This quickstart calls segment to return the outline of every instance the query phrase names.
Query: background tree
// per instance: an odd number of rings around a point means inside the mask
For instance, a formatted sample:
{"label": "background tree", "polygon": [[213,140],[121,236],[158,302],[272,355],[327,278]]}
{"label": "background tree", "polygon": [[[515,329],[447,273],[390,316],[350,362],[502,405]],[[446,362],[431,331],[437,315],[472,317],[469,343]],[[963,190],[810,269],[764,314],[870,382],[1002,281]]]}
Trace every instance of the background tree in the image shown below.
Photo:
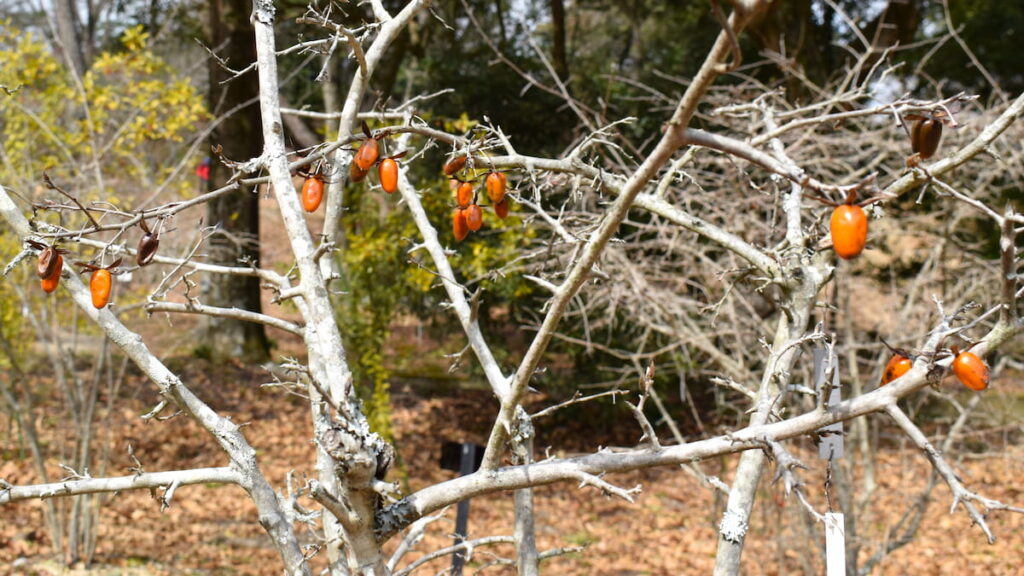
{"label": "background tree", "polygon": [[[234,161],[245,161],[259,156],[263,149],[258,102],[258,83],[253,74],[238,74],[230,70],[242,70],[256,59],[250,21],[251,3],[243,0],[209,0],[209,46],[213,47],[218,59],[209,59],[209,108],[220,120],[209,134],[210,146],[219,150],[222,157]],[[207,204],[207,223],[216,228],[209,245],[216,261],[231,266],[247,263],[258,268],[260,264],[259,235],[259,197],[256,190],[241,185],[242,194],[217,196]],[[218,359],[241,358],[250,361],[262,361],[269,356],[269,342],[262,325],[231,318],[212,317],[206,320],[201,339],[204,353]],[[260,280],[257,276],[215,275],[204,284],[203,297],[209,305],[221,307],[235,307],[254,312],[261,312]],[[231,167],[216,161],[210,163],[208,190],[216,190],[232,173]]]}

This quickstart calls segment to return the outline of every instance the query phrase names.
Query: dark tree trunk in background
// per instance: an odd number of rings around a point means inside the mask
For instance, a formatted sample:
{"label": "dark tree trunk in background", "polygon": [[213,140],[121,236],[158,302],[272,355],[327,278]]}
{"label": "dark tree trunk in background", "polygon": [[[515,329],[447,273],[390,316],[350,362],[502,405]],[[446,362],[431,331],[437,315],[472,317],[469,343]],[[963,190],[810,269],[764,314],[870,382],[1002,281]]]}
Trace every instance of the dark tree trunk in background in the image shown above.
{"label": "dark tree trunk in background", "polygon": [[508,36],[505,24],[505,13],[502,0],[495,0],[496,12],[496,17],[498,21],[501,41],[502,45],[506,44],[508,41]]}
{"label": "dark tree trunk in background", "polygon": [[550,4],[553,29],[553,57],[555,70],[563,81],[567,81],[569,76],[566,48],[566,40],[565,9],[563,0],[551,0]]}
{"label": "dark tree trunk in background", "polygon": [[[752,22],[750,30],[762,50],[785,54],[786,59],[799,66],[802,73],[815,83],[822,85],[837,71],[853,64],[850,54],[833,44],[836,37],[836,17],[832,8],[826,8],[824,22],[815,16],[813,0],[793,0],[772,3],[761,17]],[[862,82],[887,49],[897,45],[906,45],[913,41],[921,22],[920,0],[890,0],[875,19],[861,26],[861,30],[872,46],[863,46],[859,40],[851,37],[847,39],[858,52],[870,49],[871,53],[864,63],[857,81]],[[797,78],[791,77],[787,82],[787,98],[799,102],[818,97]]]}
{"label": "dark tree trunk in background", "polygon": [[86,69],[86,64],[80,30],[80,22],[77,11],[72,0],[54,0],[54,18],[58,37],[64,54],[79,77],[83,75]]}
{"label": "dark tree trunk in background", "polygon": [[397,37],[387,55],[383,57],[374,74],[371,88],[376,92],[375,96],[379,98],[384,97],[388,98],[388,106],[394,106],[399,102],[403,95],[404,86],[396,86],[396,82],[411,47],[411,39],[409,31],[405,30]]}
{"label": "dark tree trunk in background", "polygon": [[890,0],[885,9],[867,28],[867,36],[872,43],[872,55],[865,64],[857,81],[863,81],[872,67],[882,56],[886,49],[899,45],[906,45],[913,41],[921,21],[921,17],[916,0]]}
{"label": "dark tree trunk in background", "polygon": [[[210,136],[211,145],[222,147],[224,156],[232,160],[244,161],[260,155],[263,147],[258,100],[258,80],[256,72],[252,71],[223,84],[230,74],[211,59],[209,71],[209,106],[215,117],[230,111],[244,103],[250,103],[231,114]],[[255,190],[243,188],[208,203],[206,223],[219,229],[210,242],[212,261],[231,265],[243,265],[239,261],[250,261],[259,265],[259,232],[258,195]],[[256,60],[252,26],[249,21],[253,5],[247,0],[210,0],[209,43],[232,69],[241,69]],[[269,343],[262,325],[229,319],[207,318],[201,334],[201,345],[212,357],[221,359],[231,357],[254,361],[265,360],[269,354]],[[261,311],[259,279],[252,277],[210,275],[208,283],[203,286],[203,302],[209,305],[240,308],[252,311]],[[213,158],[210,165],[209,190],[219,188],[230,176],[230,171]]]}
{"label": "dark tree trunk in background", "polygon": [[[833,72],[839,63],[833,61],[834,51],[829,35],[831,28],[826,24],[818,25],[813,16],[811,0],[793,0],[785,3],[772,3],[760,17],[751,23],[750,32],[757,42],[761,50],[782,54],[791,61],[798,63],[804,73],[813,81],[820,84]],[[789,76],[786,82],[786,95],[791,101],[798,102],[815,97],[799,79]]]}

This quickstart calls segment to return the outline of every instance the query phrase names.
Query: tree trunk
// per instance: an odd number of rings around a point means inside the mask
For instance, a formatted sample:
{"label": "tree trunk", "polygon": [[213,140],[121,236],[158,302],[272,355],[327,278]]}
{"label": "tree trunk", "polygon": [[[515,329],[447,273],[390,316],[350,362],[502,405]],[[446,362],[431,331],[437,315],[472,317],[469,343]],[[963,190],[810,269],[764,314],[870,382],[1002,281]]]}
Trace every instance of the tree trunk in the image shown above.
{"label": "tree trunk", "polygon": [[[824,257],[819,255],[812,258],[801,258],[800,269],[819,271],[814,274],[808,273],[788,298],[790,313],[781,315],[774,337],[771,359],[766,367],[758,389],[754,412],[747,424],[755,426],[770,422],[777,395],[788,385],[792,368],[798,356],[796,350],[791,344],[804,336],[822,285]],[[728,498],[727,507],[720,529],[714,576],[737,576],[740,572],[740,563],[753,508],[766,460],[765,452],[758,450],[750,450],[742,453]],[[790,206],[790,230],[799,229],[799,212]],[[796,186],[790,193],[792,201],[799,206],[800,189]]]}
{"label": "tree trunk", "polygon": [[[533,495],[533,488],[525,488],[516,491],[514,496],[515,506],[515,514],[514,537],[516,549],[518,576],[539,576],[539,560],[536,546]],[[527,465],[533,462],[533,437],[531,436],[524,441],[522,463]]]}
{"label": "tree trunk", "polygon": [[567,80],[569,75],[567,58],[566,43],[565,10],[563,0],[552,0],[550,1],[553,30],[553,57],[555,70],[563,81]]}
{"label": "tree trunk", "polygon": [[898,44],[906,44],[912,42],[916,35],[917,30],[921,22],[921,18],[916,0],[890,0],[878,18],[867,26],[866,32],[872,43],[872,53],[865,62],[857,79],[858,83],[863,82],[874,66],[887,50]]}
{"label": "tree trunk", "polygon": [[[217,127],[210,135],[210,145],[222,147],[222,154],[228,159],[243,161],[260,155],[263,147],[260,124],[260,112],[255,100],[258,95],[258,81],[255,73],[251,72],[222,84],[230,75],[212,59],[210,65],[209,104],[214,114],[232,109],[251,99],[253,103],[238,110]],[[210,241],[212,259],[217,262],[235,266],[246,260],[259,266],[259,232],[258,193],[244,187],[238,191],[219,197],[208,204],[206,224],[219,228]],[[255,61],[256,57],[249,17],[252,7],[246,0],[210,0],[210,43],[233,69],[240,69]],[[262,361],[269,356],[269,343],[262,325],[233,319],[207,318],[200,337],[202,347],[214,358],[240,358],[250,361]],[[203,299],[207,305],[240,308],[257,312],[261,310],[259,278],[230,275],[210,275],[209,280],[203,287]],[[208,188],[212,190],[221,186],[231,176],[231,171],[215,159],[211,163]]]}
{"label": "tree trunk", "polygon": [[56,31],[64,57],[68,63],[74,70],[75,74],[80,78],[86,70],[86,64],[82,49],[83,45],[80,36],[80,27],[78,15],[73,2],[69,0],[55,0],[54,5],[54,15]]}

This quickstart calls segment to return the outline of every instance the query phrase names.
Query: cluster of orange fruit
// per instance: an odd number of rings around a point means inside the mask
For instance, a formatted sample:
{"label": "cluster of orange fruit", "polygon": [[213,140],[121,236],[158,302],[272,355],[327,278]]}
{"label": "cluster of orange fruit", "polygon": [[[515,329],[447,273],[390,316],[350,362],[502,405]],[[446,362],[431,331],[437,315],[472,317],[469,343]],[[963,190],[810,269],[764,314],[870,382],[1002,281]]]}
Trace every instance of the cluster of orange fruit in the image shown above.
{"label": "cluster of orange fruit", "polygon": [[[878,198],[868,199],[860,203],[856,203],[856,192],[852,191],[848,196],[845,202],[839,205],[832,204],[834,208],[830,221],[830,233],[834,250],[840,258],[848,260],[857,257],[865,248],[868,231],[868,220],[863,207],[879,200]],[[911,133],[912,155],[906,160],[909,167],[917,166],[920,161],[931,158],[937,150],[941,140],[943,122],[949,120],[944,113],[925,116],[917,115],[907,116],[914,121]]]}
{"label": "cluster of orange fruit", "polygon": [[[42,290],[48,294],[54,292],[58,286],[63,269],[63,254],[67,252],[54,245],[48,245],[29,240],[29,243],[35,248],[40,250],[36,271]],[[120,258],[105,268],[84,262],[75,262],[83,271],[92,270],[89,284],[92,303],[95,308],[101,309],[106,307],[110,299],[112,284],[112,275],[116,273],[115,269],[121,264],[122,259]],[[136,251],[136,262],[141,267],[148,265],[154,258],[159,245],[159,234],[150,230],[143,218],[139,223],[143,233],[139,240]]]}
{"label": "cluster of orange fruit", "polygon": [[[476,202],[472,180],[463,180],[456,175],[466,167],[467,156],[460,155],[447,162],[443,167],[444,174],[449,177],[451,186],[455,192],[457,206],[453,214],[453,232],[458,242],[462,241],[472,232],[480,230],[483,223],[482,207]],[[405,152],[381,159],[379,142],[385,135],[374,135],[364,122],[362,128],[366,138],[358,149],[349,167],[350,181],[357,183],[364,180],[374,165],[377,165],[381,186],[386,193],[391,194],[398,189],[399,167],[397,160],[404,156]],[[508,216],[510,205],[507,196],[507,179],[503,172],[490,171],[485,178],[485,187],[496,215],[503,220]],[[303,208],[308,212],[315,212],[323,201],[325,180],[319,168],[305,178],[300,194]]]}
{"label": "cluster of orange fruit", "polygon": [[363,124],[367,138],[359,148],[350,166],[350,178],[354,183],[362,182],[376,163],[378,167],[378,174],[381,185],[385,192],[389,194],[394,193],[398,187],[399,167],[397,160],[404,156],[405,152],[390,157],[380,158],[379,141],[383,136],[373,136]]}
{"label": "cluster of orange fruit", "polygon": [[[467,160],[467,156],[457,156],[443,166],[443,172],[450,178],[449,183],[454,190],[457,205],[453,213],[453,232],[456,240],[460,242],[466,238],[471,231],[478,231],[482,226],[482,209],[476,201],[476,197],[472,180],[463,180],[456,176],[460,171],[464,170]],[[501,219],[505,219],[509,212],[509,200],[507,196],[507,179],[503,172],[495,171],[490,171],[485,178],[485,188],[495,213]]]}
{"label": "cluster of orange fruit", "polygon": [[[830,221],[830,234],[834,251],[841,259],[855,259],[867,245],[868,221],[863,207],[879,199],[869,199],[858,204],[856,190],[850,192],[842,204],[832,204],[834,208]],[[467,155],[460,155],[449,160],[443,167],[444,174],[449,177],[457,205],[453,213],[452,226],[455,239],[460,242],[483,226],[482,208],[477,202],[472,180],[463,180],[457,176],[466,167]],[[382,188],[389,194],[397,189],[399,170],[397,161],[403,154],[379,160],[379,136],[375,137],[364,123],[363,130],[367,138],[359,148],[350,166],[350,177],[353,182],[362,182],[376,163]],[[908,166],[916,166],[919,161],[932,157],[937,150],[941,138],[942,118],[935,116],[910,116],[915,122],[911,133],[912,155],[908,160]],[[973,390],[984,390],[989,384],[988,368],[980,358],[971,352],[960,352],[954,347],[953,371],[962,384]],[[490,171],[485,178],[485,188],[496,215],[503,220],[508,215],[507,180],[503,172]],[[318,170],[305,180],[302,189],[302,202],[306,211],[313,212],[318,208],[323,198],[324,182],[322,174]],[[913,365],[910,353],[894,349],[894,354],[887,364],[879,386],[883,386],[907,373]]]}
{"label": "cluster of orange fruit", "polygon": [[[973,353],[968,351],[960,351],[956,345],[950,348],[954,358],[951,367],[954,374],[960,383],[971,390],[978,391],[984,390],[988,387],[990,379],[989,371],[983,360]],[[905,375],[913,366],[913,355],[904,350],[896,349],[885,367],[879,386],[883,386]]]}
{"label": "cluster of orange fruit", "polygon": [[[59,284],[63,267],[63,259],[60,248],[44,245],[37,261],[36,271],[43,291],[48,294],[54,292]],[[104,308],[109,302],[112,284],[112,275],[111,270],[119,266],[122,260],[118,259],[115,263],[107,267],[99,267],[89,264],[80,262],[76,263],[84,268],[82,270],[93,270],[89,283],[92,302],[93,306],[98,309]]]}
{"label": "cluster of orange fruit", "polygon": [[[379,141],[385,136],[372,134],[367,125],[363,122],[362,127],[367,138],[359,147],[350,165],[349,176],[352,182],[358,183],[363,181],[376,164],[382,189],[389,194],[394,193],[398,189],[399,167],[397,160],[404,156],[405,152],[381,159]],[[307,175],[301,190],[301,201],[304,209],[308,212],[315,212],[323,201],[325,181],[322,171],[318,168],[312,173]]]}
{"label": "cluster of orange fruit", "polygon": [[[875,197],[856,204],[856,192],[851,190],[844,203],[835,206],[830,221],[830,234],[834,251],[840,258],[849,260],[857,257],[865,248],[868,231],[868,219],[862,207],[879,200]],[[912,155],[907,159],[907,165],[912,167],[934,155],[940,143],[943,123],[947,118],[943,113],[925,116],[915,115],[907,117],[915,122],[911,130]],[[983,361],[976,355],[968,351],[961,352],[954,345],[951,349],[954,357],[952,369],[958,380],[967,388],[977,391],[986,389],[989,383],[989,370]],[[911,355],[904,350],[893,350],[893,355],[886,365],[880,384],[885,385],[907,373],[913,366]]]}

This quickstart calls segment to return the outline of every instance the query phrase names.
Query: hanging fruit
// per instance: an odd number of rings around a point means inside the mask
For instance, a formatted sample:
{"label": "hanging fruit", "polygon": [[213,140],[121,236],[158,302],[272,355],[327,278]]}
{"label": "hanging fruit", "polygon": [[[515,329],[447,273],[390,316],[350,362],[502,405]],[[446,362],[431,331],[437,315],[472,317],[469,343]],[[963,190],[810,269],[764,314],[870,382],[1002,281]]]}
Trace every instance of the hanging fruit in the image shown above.
{"label": "hanging fruit", "polygon": [[473,202],[473,186],[471,182],[460,182],[460,183],[456,191],[456,197],[457,203],[460,208],[466,208]]}
{"label": "hanging fruit", "polygon": [[30,246],[40,251],[36,266],[36,271],[37,275],[40,279],[42,289],[47,293],[52,293],[58,286],[63,265],[62,249],[39,242],[30,239],[26,241]]}
{"label": "hanging fruit", "polygon": [[856,204],[856,191],[851,191],[844,204],[835,207],[830,220],[830,232],[834,250],[839,257],[848,260],[857,257],[863,250],[866,244],[868,229],[868,222],[867,217],[862,208]]}
{"label": "hanging fruit", "polygon": [[58,249],[52,246],[45,246],[42,250],[37,261],[37,275],[41,278],[47,278],[53,275],[53,271],[58,265],[61,259]]}
{"label": "hanging fruit", "polygon": [[494,204],[493,207],[496,215],[502,220],[506,219],[509,213],[509,198],[505,197],[499,202]]}
{"label": "hanging fruit", "polygon": [[912,127],[911,136],[912,151],[921,159],[928,159],[932,157],[938,149],[942,135],[942,122],[931,116],[925,117],[917,117]]}
{"label": "hanging fruit", "polygon": [[482,226],[483,221],[482,218],[482,211],[479,205],[475,204],[471,204],[468,208],[465,209],[466,215],[465,215],[468,228],[472,231],[478,231]]}
{"label": "hanging fruit", "polygon": [[407,152],[404,151],[400,153],[384,159],[378,165],[378,172],[381,185],[385,192],[389,194],[393,193],[398,189],[399,167],[397,160],[405,156]]}
{"label": "hanging fruit", "polygon": [[102,268],[93,271],[89,283],[93,306],[98,309],[102,309],[108,304],[110,296],[112,283],[112,277],[109,269]]}
{"label": "hanging fruit", "polygon": [[360,147],[355,158],[355,162],[360,169],[367,172],[376,162],[379,156],[379,146],[376,140],[371,139],[364,142]]}
{"label": "hanging fruit", "polygon": [[63,259],[60,253],[56,251],[51,259],[51,266],[47,276],[41,278],[40,283],[44,292],[48,294],[55,291],[59,283],[63,266]]}
{"label": "hanging fruit", "polygon": [[503,172],[490,172],[486,178],[485,183],[487,192],[490,199],[493,204],[500,203],[505,197],[507,185],[507,180]]}
{"label": "hanging fruit", "polygon": [[903,376],[913,367],[914,357],[910,352],[900,348],[895,348],[890,345],[883,339],[880,340],[888,350],[892,352],[892,355],[885,367],[879,386],[883,386]]}
{"label": "hanging fruit", "polygon": [[835,208],[830,221],[830,231],[834,249],[837,255],[844,259],[853,259],[863,251],[867,238],[868,224],[866,215],[860,206],[845,204]]}
{"label": "hanging fruit", "polygon": [[466,214],[466,210],[462,208],[458,208],[454,210],[453,219],[453,232],[456,240],[461,242],[463,240],[468,236],[470,230],[468,224]]}
{"label": "hanging fruit", "polygon": [[365,122],[363,122],[362,127],[363,131],[367,138],[362,144],[355,155],[354,162],[362,172],[368,172],[377,161],[379,156],[379,146],[377,138],[373,136]]}
{"label": "hanging fruit", "polygon": [[369,172],[368,170],[362,170],[354,160],[350,165],[350,171],[349,176],[351,181],[355,183],[361,182],[365,179]]}
{"label": "hanging fruit", "polygon": [[976,391],[984,390],[989,386],[990,377],[988,368],[982,360],[976,355],[968,351],[960,352],[956,346],[952,346],[951,350],[954,355],[954,359],[952,363],[952,369],[955,375],[962,385],[970,389]]}
{"label": "hanging fruit", "polygon": [[136,251],[136,262],[141,267],[145,266],[151,262],[154,258],[159,245],[159,236],[150,230],[144,219],[140,221],[140,226],[143,231],[143,235],[140,239]]}
{"label": "hanging fruit", "polygon": [[891,357],[886,366],[879,386],[883,386],[905,375],[913,366],[913,362],[909,357],[897,352]]}
{"label": "hanging fruit", "polygon": [[392,193],[396,191],[398,186],[398,175],[399,169],[398,164],[394,158],[386,158],[380,162],[378,169],[381,186],[386,193]]}
{"label": "hanging fruit", "polygon": [[905,118],[914,122],[910,130],[911,145],[913,152],[906,160],[907,167],[915,167],[922,161],[934,156],[939,147],[942,136],[943,126],[954,129],[959,126],[952,114],[950,109],[943,106],[920,114],[909,114]]}
{"label": "hanging fruit", "polygon": [[458,156],[448,161],[443,167],[444,174],[447,176],[451,176],[460,171],[465,165],[468,157],[464,156]]}
{"label": "hanging fruit", "polygon": [[106,267],[97,266],[89,263],[80,262],[76,263],[83,267],[83,272],[86,270],[92,270],[89,284],[92,303],[95,308],[100,309],[106,307],[109,302],[111,293],[113,269],[121,265],[122,259],[118,258],[115,262]]}
{"label": "hanging fruit", "polygon": [[302,205],[305,211],[312,213],[316,211],[321,203],[324,195],[324,179],[318,172],[306,178],[303,184],[301,192]]}

